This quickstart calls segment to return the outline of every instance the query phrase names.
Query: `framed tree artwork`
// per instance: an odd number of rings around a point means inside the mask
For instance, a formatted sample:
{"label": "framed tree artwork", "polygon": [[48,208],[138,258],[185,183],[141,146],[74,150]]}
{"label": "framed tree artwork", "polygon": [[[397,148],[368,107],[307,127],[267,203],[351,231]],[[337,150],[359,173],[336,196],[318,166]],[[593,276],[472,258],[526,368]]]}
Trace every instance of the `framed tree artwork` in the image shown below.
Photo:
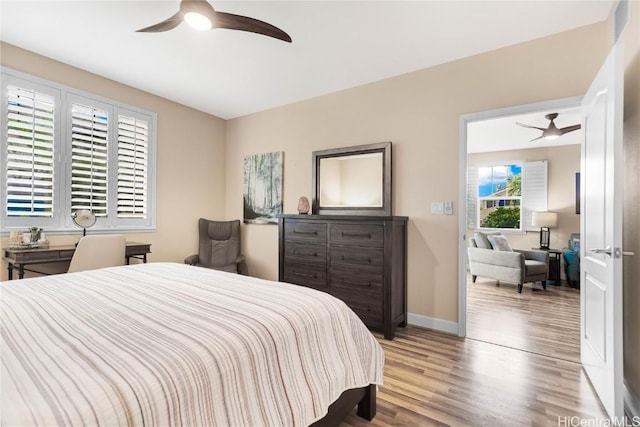
{"label": "framed tree artwork", "polygon": [[282,198],[283,178],[283,152],[273,152],[268,153],[249,155],[244,158],[243,201],[244,199],[243,218],[245,223],[266,224],[270,223],[277,224],[277,215],[282,213],[283,202]]}

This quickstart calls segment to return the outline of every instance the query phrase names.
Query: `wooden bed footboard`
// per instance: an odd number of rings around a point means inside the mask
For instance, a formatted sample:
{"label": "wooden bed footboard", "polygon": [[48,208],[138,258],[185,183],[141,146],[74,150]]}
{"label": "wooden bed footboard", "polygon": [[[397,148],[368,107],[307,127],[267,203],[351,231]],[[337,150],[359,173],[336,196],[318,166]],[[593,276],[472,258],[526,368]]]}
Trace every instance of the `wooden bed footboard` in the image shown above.
{"label": "wooden bed footboard", "polygon": [[370,421],[376,416],[376,397],[377,385],[371,384],[361,388],[347,390],[341,394],[339,398],[329,406],[327,415],[321,419],[312,424],[311,427],[333,427],[338,426],[343,419],[348,415],[356,404],[358,405],[357,413],[359,417],[364,418]]}

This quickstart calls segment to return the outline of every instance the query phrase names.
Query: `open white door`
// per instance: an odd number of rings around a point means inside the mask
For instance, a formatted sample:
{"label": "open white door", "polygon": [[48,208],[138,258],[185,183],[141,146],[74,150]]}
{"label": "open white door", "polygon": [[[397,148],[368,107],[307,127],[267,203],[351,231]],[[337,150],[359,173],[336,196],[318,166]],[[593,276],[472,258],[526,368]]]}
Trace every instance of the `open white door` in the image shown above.
{"label": "open white door", "polygon": [[582,149],[581,168],[581,213],[581,361],[586,372],[609,416],[620,420],[623,415],[623,350],[622,261],[623,155],[622,146],[623,102],[623,57],[622,46],[615,46],[612,50],[583,99],[582,105],[585,142]]}

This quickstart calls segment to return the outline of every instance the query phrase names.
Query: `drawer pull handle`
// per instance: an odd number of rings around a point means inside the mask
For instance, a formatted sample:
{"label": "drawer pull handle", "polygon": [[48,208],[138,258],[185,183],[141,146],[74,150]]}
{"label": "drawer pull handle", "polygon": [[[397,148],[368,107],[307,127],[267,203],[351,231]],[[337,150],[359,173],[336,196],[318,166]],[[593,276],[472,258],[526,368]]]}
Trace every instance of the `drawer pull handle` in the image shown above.
{"label": "drawer pull handle", "polygon": [[348,233],[342,232],[341,235],[343,237],[353,237],[371,238],[371,234],[369,233]]}
{"label": "drawer pull handle", "polygon": [[351,262],[360,262],[364,261],[369,264],[371,264],[371,258],[353,258],[345,257],[343,254],[341,257],[342,261]]}
{"label": "drawer pull handle", "polygon": [[299,251],[297,249],[293,249],[292,254],[296,255],[300,254],[301,255],[305,255],[309,256],[318,257],[318,253],[316,252],[309,252],[305,253],[304,251],[297,252]]}
{"label": "drawer pull handle", "polygon": [[315,273],[311,274],[307,273],[302,273],[296,272],[294,271],[293,273],[294,275],[308,278],[313,278],[313,279],[317,278],[316,274]]}
{"label": "drawer pull handle", "polygon": [[366,282],[366,283],[350,281],[343,278],[342,278],[340,282],[343,285],[354,285],[360,287],[370,287],[372,286],[372,282],[370,281]]}
{"label": "drawer pull handle", "polygon": [[293,233],[297,234],[312,235],[316,235],[319,233],[316,231],[300,231],[295,229],[294,228]]}

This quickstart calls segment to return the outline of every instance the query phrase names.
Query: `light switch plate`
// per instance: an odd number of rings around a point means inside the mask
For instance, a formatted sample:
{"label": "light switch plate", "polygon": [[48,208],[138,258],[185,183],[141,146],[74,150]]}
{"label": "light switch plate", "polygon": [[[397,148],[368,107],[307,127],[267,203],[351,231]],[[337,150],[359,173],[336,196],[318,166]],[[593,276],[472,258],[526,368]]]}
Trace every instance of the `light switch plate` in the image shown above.
{"label": "light switch plate", "polygon": [[431,214],[443,214],[444,208],[444,203],[442,202],[432,202],[431,205]]}
{"label": "light switch plate", "polygon": [[444,204],[444,214],[449,215],[453,215],[453,202],[451,201],[445,201]]}

